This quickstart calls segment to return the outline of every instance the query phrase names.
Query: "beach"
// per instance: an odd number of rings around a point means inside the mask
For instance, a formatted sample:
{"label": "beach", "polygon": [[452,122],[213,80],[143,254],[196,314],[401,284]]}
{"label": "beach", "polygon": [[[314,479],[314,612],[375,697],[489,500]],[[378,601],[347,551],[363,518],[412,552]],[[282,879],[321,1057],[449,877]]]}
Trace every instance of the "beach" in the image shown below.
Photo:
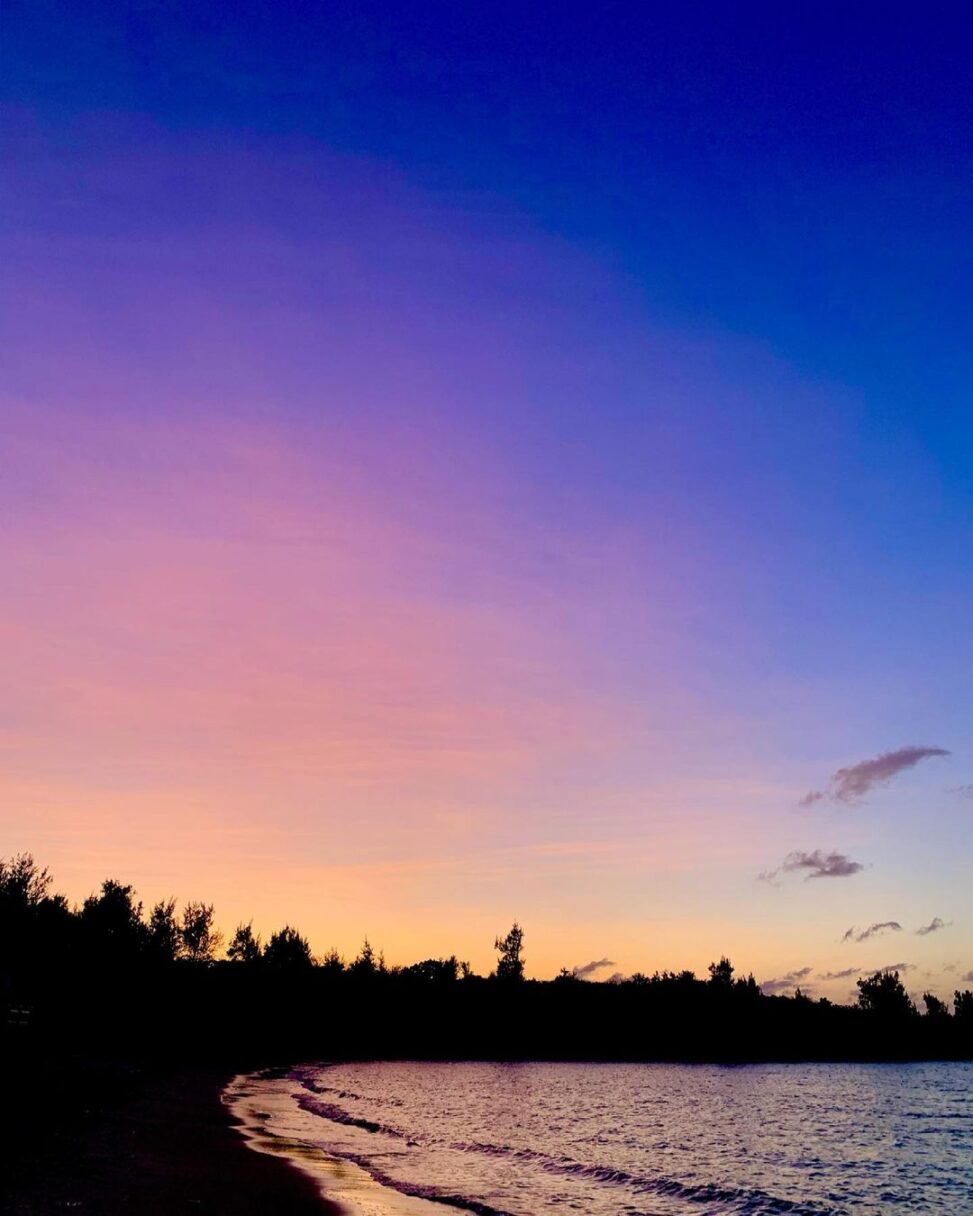
{"label": "beach", "polygon": [[336,1216],[341,1209],[325,1200],[314,1182],[283,1159],[249,1149],[220,1097],[228,1075],[213,1071],[182,1071],[172,1074],[144,1073],[113,1089],[110,1099],[84,1110],[84,1095],[75,1094],[79,1109],[66,1124],[36,1125],[34,1136],[20,1138],[17,1158],[12,1160],[12,1174],[0,1189],[0,1212],[14,1216],[62,1216],[66,1212],[104,1216],[172,1216],[184,1212],[237,1216]]}

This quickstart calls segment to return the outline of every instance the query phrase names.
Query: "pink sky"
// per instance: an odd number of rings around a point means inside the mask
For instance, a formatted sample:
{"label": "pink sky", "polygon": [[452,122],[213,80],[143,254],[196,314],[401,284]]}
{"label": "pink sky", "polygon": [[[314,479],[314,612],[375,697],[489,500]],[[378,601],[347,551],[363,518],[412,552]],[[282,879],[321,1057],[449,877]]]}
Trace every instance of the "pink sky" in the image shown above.
{"label": "pink sky", "polygon": [[[207,155],[204,143],[140,127],[132,159],[68,150],[70,172],[40,137],[21,186],[25,213],[11,235],[11,369],[0,411],[3,691],[0,713],[0,855],[30,849],[75,901],[109,875],[134,883],[147,903],[165,895],[212,900],[225,930],[252,916],[264,934],[290,921],[324,949],[354,953],[364,933],[394,961],[453,951],[488,970],[494,934],[521,920],[532,975],[609,956],[622,971],[704,966],[723,952],[764,980],[810,965],[819,973],[906,956],[946,991],[950,965],[972,966],[970,929],[962,923],[964,803],[945,789],[962,781],[963,736],[941,630],[914,628],[927,606],[871,613],[874,595],[853,584],[877,540],[851,534],[841,521],[870,483],[850,477],[862,441],[853,390],[804,377],[751,339],[660,323],[627,275],[488,198],[429,197],[384,165],[283,145]],[[836,768],[916,740],[947,746],[957,759],[905,773],[864,808],[798,807]],[[796,849],[842,849],[863,865],[851,878],[757,882]],[[908,926],[908,943],[840,944],[847,926],[894,919]],[[193,204],[176,224],[166,210],[176,185]],[[914,936],[934,915],[953,922],[949,933]]]}

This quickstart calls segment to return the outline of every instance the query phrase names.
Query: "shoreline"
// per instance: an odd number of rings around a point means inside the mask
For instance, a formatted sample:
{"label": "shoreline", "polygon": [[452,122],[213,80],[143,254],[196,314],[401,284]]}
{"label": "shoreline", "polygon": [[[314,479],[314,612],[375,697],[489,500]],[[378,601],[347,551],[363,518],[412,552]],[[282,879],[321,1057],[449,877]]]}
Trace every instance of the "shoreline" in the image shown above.
{"label": "shoreline", "polygon": [[375,1174],[353,1157],[331,1155],[304,1138],[291,1138],[288,1133],[272,1129],[276,1116],[287,1118],[291,1107],[292,1075],[286,1070],[271,1069],[238,1074],[230,1079],[223,1092],[223,1103],[231,1112],[251,1152],[284,1160],[310,1182],[333,1206],[330,1210],[353,1216],[438,1216],[446,1202],[448,1210],[456,1210],[457,1205],[448,1205],[447,1201],[414,1194]]}
{"label": "shoreline", "polygon": [[71,1126],[59,1128],[53,1118],[32,1129],[34,1140],[11,1187],[0,1188],[0,1212],[14,1216],[62,1216],[65,1211],[102,1216],[117,1212],[132,1216],[172,1216],[179,1212],[194,1212],[206,1216],[345,1216],[344,1209],[324,1196],[316,1183],[287,1158],[254,1151],[247,1143],[240,1122],[222,1100],[223,1089],[234,1073],[213,1070],[181,1070],[171,1073],[145,1073],[101,1107],[87,1108],[84,1093],[70,1095],[79,1107]]}

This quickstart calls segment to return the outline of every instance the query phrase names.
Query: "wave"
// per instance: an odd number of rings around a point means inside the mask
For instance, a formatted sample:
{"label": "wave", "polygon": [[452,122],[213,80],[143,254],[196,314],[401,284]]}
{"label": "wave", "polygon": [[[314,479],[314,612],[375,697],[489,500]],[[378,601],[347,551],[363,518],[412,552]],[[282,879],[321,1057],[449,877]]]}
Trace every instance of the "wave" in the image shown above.
{"label": "wave", "polygon": [[[292,1079],[298,1080],[303,1088],[313,1093],[320,1094],[331,1094],[340,1099],[366,1102],[372,1100],[367,1096],[354,1091],[322,1084],[317,1078],[322,1068],[328,1067],[326,1064],[312,1068],[300,1068],[288,1071],[286,1075]],[[383,1101],[388,1105],[400,1107],[404,1105],[402,1099],[391,1097],[383,1097]]]}
{"label": "wave", "polygon": [[[355,1116],[333,1102],[323,1101],[309,1093],[297,1096],[298,1105],[309,1114],[343,1125],[405,1141],[411,1144],[444,1147],[457,1152],[499,1157],[531,1164],[549,1174],[582,1179],[602,1185],[623,1188],[633,1195],[655,1195],[678,1199],[693,1205],[716,1204],[741,1216],[847,1216],[847,1208],[826,1207],[814,1202],[786,1200],[758,1188],[742,1189],[711,1183],[689,1183],[661,1175],[651,1176],[632,1173],[615,1167],[579,1162],[567,1157],[558,1157],[533,1149],[466,1141],[451,1141],[407,1131],[400,1128]],[[367,1155],[341,1151],[338,1155],[365,1169],[377,1182],[401,1193],[472,1212],[478,1216],[512,1216],[472,1197],[447,1193],[435,1187],[408,1183],[394,1177],[377,1167]],[[296,1077],[305,1089],[362,1100],[359,1096]],[[642,1216],[628,1207],[629,1216]]]}
{"label": "wave", "polygon": [[477,1216],[514,1216],[514,1214],[486,1203],[473,1197],[447,1192],[431,1185],[415,1184],[394,1177],[378,1166],[366,1155],[344,1150],[333,1154],[361,1168],[377,1183],[408,1197],[421,1199],[470,1212]]}
{"label": "wave", "polygon": [[309,1095],[302,1095],[297,1098],[297,1105],[308,1113],[342,1125],[356,1127],[370,1133],[381,1133],[397,1139],[408,1139],[407,1134],[399,1129],[352,1115],[334,1103],[321,1101]]}
{"label": "wave", "polygon": [[577,1162],[567,1158],[556,1158],[535,1150],[477,1143],[453,1142],[448,1146],[458,1151],[474,1152],[532,1162],[548,1173],[585,1179],[603,1184],[623,1187],[637,1194],[656,1194],[679,1198],[694,1203],[718,1203],[732,1206],[736,1211],[753,1215],[790,1214],[794,1216],[845,1216],[846,1209],[826,1208],[818,1204],[786,1200],[757,1189],[744,1190],[707,1183],[685,1183],[668,1177],[639,1175],[613,1167]]}

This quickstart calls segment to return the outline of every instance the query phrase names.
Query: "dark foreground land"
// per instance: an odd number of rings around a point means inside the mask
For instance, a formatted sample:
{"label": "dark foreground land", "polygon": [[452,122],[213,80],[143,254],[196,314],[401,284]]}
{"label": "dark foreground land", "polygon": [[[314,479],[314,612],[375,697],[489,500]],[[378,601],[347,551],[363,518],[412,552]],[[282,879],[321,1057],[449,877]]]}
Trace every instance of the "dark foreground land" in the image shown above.
{"label": "dark foreground land", "polygon": [[43,1078],[44,1091],[23,1093],[28,1077],[7,1077],[3,1095],[5,1131],[0,1178],[0,1211],[6,1216],[64,1216],[69,1213],[96,1216],[179,1216],[180,1212],[226,1216],[329,1216],[339,1210],[322,1199],[312,1181],[295,1171],[285,1160],[252,1151],[245,1143],[219,1098],[228,1076],[212,1070],[166,1071],[125,1068],[113,1063]]}

